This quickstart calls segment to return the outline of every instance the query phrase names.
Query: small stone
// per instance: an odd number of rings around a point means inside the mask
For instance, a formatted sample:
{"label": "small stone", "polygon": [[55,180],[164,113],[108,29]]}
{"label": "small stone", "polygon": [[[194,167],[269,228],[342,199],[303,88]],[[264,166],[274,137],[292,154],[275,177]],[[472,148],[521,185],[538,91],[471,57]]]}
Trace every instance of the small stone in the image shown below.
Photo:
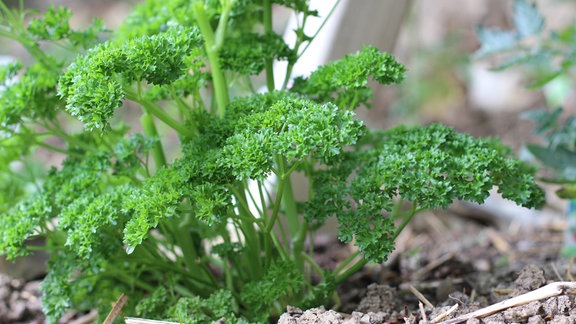
{"label": "small stone", "polygon": [[298,317],[303,314],[303,311],[299,308],[289,305],[287,307],[287,313],[291,316]]}
{"label": "small stone", "polygon": [[11,303],[10,308],[7,315],[8,319],[12,321],[16,321],[22,319],[23,319],[24,316],[26,311],[26,302],[21,300],[18,300]]}
{"label": "small stone", "polygon": [[528,319],[528,324],[542,324],[546,323],[542,317],[540,316],[533,316],[529,318]]}
{"label": "small stone", "polygon": [[285,313],[281,315],[279,319],[278,324],[297,324],[298,322],[299,321],[295,318],[291,317],[288,313]]}
{"label": "small stone", "polygon": [[2,301],[6,300],[10,297],[11,291],[11,290],[9,287],[5,286],[0,286],[0,301]]}

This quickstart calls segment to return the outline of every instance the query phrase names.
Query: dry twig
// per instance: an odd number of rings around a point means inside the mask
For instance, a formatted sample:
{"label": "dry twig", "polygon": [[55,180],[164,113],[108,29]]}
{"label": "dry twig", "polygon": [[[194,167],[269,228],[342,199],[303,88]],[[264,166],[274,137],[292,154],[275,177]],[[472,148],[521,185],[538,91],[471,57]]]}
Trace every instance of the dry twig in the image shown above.
{"label": "dry twig", "polygon": [[429,323],[427,317],[424,307],[423,303],[421,302],[419,302],[419,309],[421,313],[422,319],[425,324],[427,324]]}
{"label": "dry twig", "polygon": [[178,324],[180,323],[164,321],[145,319],[141,318],[126,317],[125,319],[125,323],[128,324]]}
{"label": "dry twig", "polygon": [[432,320],[432,323],[437,323],[442,320],[450,314],[457,310],[459,306],[459,304],[456,304],[454,305],[446,311],[443,312],[436,317]]}
{"label": "dry twig", "polygon": [[108,315],[105,319],[103,323],[104,324],[112,324],[116,318],[117,318],[121,311],[127,301],[128,297],[124,294],[121,294],[114,304],[111,310]]}
{"label": "dry twig", "polygon": [[433,309],[434,307],[430,301],[412,285],[409,285],[409,290],[423,303],[428,307]]}
{"label": "dry twig", "polygon": [[555,282],[557,283],[552,283],[538,289],[503,301],[464,315],[439,323],[440,324],[454,324],[464,322],[472,318],[482,318],[506,309],[527,304],[531,302],[557,296],[570,294],[575,295],[576,293],[576,282]]}

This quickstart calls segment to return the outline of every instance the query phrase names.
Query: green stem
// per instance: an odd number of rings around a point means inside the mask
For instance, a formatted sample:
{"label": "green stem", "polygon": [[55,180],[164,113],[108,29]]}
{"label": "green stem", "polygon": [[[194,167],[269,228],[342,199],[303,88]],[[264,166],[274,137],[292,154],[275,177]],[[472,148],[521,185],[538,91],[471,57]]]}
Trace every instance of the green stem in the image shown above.
{"label": "green stem", "polygon": [[226,34],[227,24],[228,26],[228,20],[235,0],[220,0],[222,10],[221,11],[215,37],[215,47],[218,51],[223,46]]}
{"label": "green stem", "polygon": [[297,39],[294,47],[294,51],[298,54],[297,58],[291,62],[289,62],[286,71],[286,75],[281,89],[286,89],[289,82],[291,78],[292,71],[296,62],[307,50],[311,43],[317,36],[324,27],[330,16],[334,13],[335,9],[339,4],[340,0],[337,0],[334,5],[313,36],[309,39],[307,44],[305,48],[299,53],[299,49],[302,44],[306,40],[303,31],[308,17],[308,13],[304,13],[301,29],[303,34],[297,34]]}
{"label": "green stem", "polygon": [[68,151],[70,150],[63,149],[47,144],[43,142],[37,142],[37,144],[38,146],[49,150],[55,152],[64,154],[70,156],[74,156],[78,158],[80,158],[83,156],[80,154],[78,154],[74,152]]}
{"label": "green stem", "polygon": [[267,220],[267,223],[265,229],[265,233],[270,233],[272,230],[277,219],[279,215],[281,205],[283,197],[284,197],[284,190],[286,183],[283,179],[280,179],[276,194],[276,199],[273,205],[273,209],[271,217]]}
{"label": "green stem", "polygon": [[130,89],[125,89],[125,94],[127,99],[139,103],[144,107],[145,111],[153,115],[179,133],[180,136],[185,137],[194,137],[194,130],[187,128],[176,120],[174,119],[159,106],[153,102],[144,98],[140,97],[137,93]]}
{"label": "green stem", "polygon": [[[293,242],[293,244],[303,244],[307,231],[307,226],[303,233],[298,211],[296,199],[294,197],[294,193],[291,178],[291,172],[295,169],[291,168],[286,171],[286,160],[282,157],[278,157],[278,166],[280,174],[280,182],[282,183],[283,191],[282,193],[283,197],[282,203],[284,207],[289,232]],[[300,251],[294,251],[294,255],[298,255]]]}
{"label": "green stem", "polygon": [[324,272],[320,266],[315,262],[311,256],[306,253],[302,253],[298,255],[304,260],[313,268],[316,273],[320,276],[321,280],[323,280],[325,279]]}
{"label": "green stem", "polygon": [[145,134],[149,137],[155,138],[157,139],[152,149],[152,156],[154,160],[156,168],[159,169],[164,166],[165,166],[167,162],[159,135],[152,116],[148,113],[145,113],[141,116],[140,121],[142,126]]}
{"label": "green stem", "polygon": [[173,100],[176,102],[177,106],[179,109],[182,117],[186,116],[185,117],[186,119],[189,123],[189,127],[191,128],[191,132],[196,135],[199,131],[198,130],[197,121],[193,119],[193,117],[191,113],[191,109],[192,109],[189,105],[185,103],[183,99],[178,95],[176,93],[173,86],[172,85],[169,89],[170,92]]}
{"label": "green stem", "polygon": [[297,267],[302,271],[304,270],[304,260],[301,258],[299,256],[304,254],[305,240],[308,233],[308,222],[304,221],[300,227],[300,229],[292,241],[293,256],[295,257],[294,261]]}
{"label": "green stem", "polygon": [[[401,223],[397,228],[395,232],[393,237],[390,240],[395,241],[402,231],[417,213],[417,202],[413,201],[412,204],[411,210],[409,211],[408,215],[404,217]],[[403,203],[402,202],[401,200],[398,204],[399,204]]]}
{"label": "green stem", "polygon": [[[315,39],[317,36],[325,26],[327,22],[334,12],[335,10],[338,6],[341,0],[337,0],[334,4],[331,9],[322,22],[320,26],[305,47],[299,54],[298,52],[298,58],[299,58],[306,52],[310,45],[313,39]],[[304,22],[302,28],[304,28],[305,23]],[[305,15],[304,20],[308,17]]]}
{"label": "green stem", "polygon": [[[342,283],[345,280],[352,275],[356,273],[360,270],[362,269],[362,267],[368,263],[368,260],[363,257],[359,258],[354,264],[346,269],[343,273],[339,274],[337,274],[335,281],[338,284]],[[349,257],[350,262],[354,260],[359,254],[359,252],[357,252]]]}
{"label": "green stem", "polygon": [[[272,18],[273,18],[272,11],[272,7],[271,0],[263,0],[263,17],[264,31],[266,35],[273,33],[272,25],[273,27]],[[273,67],[273,61],[271,58],[265,60],[266,82],[269,93],[275,90],[274,76]]]}
{"label": "green stem", "polygon": [[41,122],[36,123],[44,128],[53,135],[58,137],[68,143],[68,146],[75,145],[87,152],[91,151],[94,147],[65,132],[59,125],[51,125],[46,121]]}
{"label": "green stem", "polygon": [[[217,41],[208,20],[203,3],[199,1],[193,4],[193,11],[199,27],[204,39],[205,47],[208,59],[210,65],[213,84],[217,107],[220,116],[224,116],[229,99],[227,84],[224,73],[221,69],[219,59],[219,50]],[[219,24],[219,37],[223,37],[221,35],[225,27]],[[222,24],[222,18],[220,22]]]}

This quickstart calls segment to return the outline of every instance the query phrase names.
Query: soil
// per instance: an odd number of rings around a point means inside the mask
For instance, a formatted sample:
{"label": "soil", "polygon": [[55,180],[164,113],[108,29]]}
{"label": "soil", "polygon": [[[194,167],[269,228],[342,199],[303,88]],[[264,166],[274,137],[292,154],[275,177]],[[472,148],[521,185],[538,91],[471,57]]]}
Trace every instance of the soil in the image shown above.
{"label": "soil", "polygon": [[[420,232],[417,225],[409,228],[399,243],[399,248],[385,265],[369,266],[339,287],[342,304],[338,311],[317,308],[304,311],[291,307],[281,317],[279,323],[285,324],[324,323],[576,323],[576,309],[574,283],[551,298],[536,290],[549,284],[572,281],[572,266],[569,260],[560,257],[563,239],[562,224],[550,220],[548,226],[522,227],[515,222],[503,223],[500,228],[479,223],[477,219],[462,218],[461,216],[428,214],[424,223],[435,224]],[[471,317],[460,321],[453,319],[526,293],[536,294],[536,300],[521,306],[505,308],[482,318]]]}

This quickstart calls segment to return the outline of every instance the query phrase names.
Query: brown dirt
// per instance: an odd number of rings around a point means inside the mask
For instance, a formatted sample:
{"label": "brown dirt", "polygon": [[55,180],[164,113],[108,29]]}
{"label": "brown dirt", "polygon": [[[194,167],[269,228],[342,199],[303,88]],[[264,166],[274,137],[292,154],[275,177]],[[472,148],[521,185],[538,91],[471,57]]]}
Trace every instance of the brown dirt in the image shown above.
{"label": "brown dirt", "polygon": [[[367,267],[340,287],[342,306],[335,312],[321,308],[304,311],[292,308],[281,317],[279,323],[439,323],[432,320],[456,305],[457,309],[440,320],[446,321],[525,293],[531,292],[550,283],[572,280],[570,261],[559,257],[563,239],[562,225],[550,221],[549,226],[529,227],[522,228],[516,223],[502,223],[500,228],[479,223],[477,220],[448,214],[440,215],[430,213],[422,217],[410,227],[398,244],[398,249],[386,264]],[[523,305],[502,310],[481,319],[470,319],[465,323],[576,323],[576,307],[574,291],[568,290],[561,296],[546,298]],[[425,299],[430,305],[419,309],[419,302]],[[423,229],[418,229],[419,222],[430,225]]]}

